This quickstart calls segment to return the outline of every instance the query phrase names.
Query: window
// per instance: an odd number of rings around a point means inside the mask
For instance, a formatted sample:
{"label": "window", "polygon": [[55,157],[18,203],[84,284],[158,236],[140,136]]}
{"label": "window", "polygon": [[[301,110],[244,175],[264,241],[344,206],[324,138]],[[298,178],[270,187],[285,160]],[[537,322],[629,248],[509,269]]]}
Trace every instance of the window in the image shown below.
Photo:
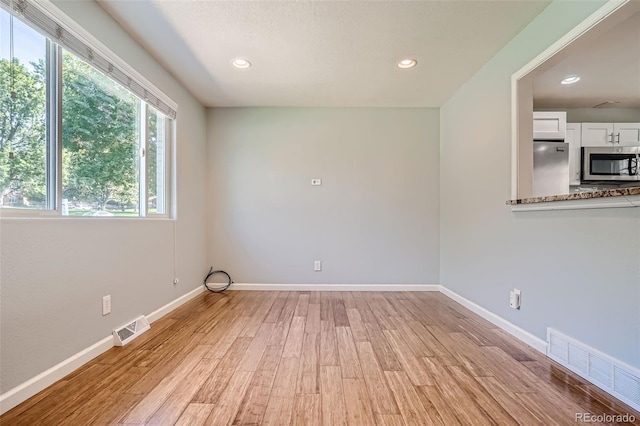
{"label": "window", "polygon": [[[168,215],[169,207],[169,137],[175,110],[160,98],[156,89],[131,73],[127,66],[120,66],[73,36],[56,23],[44,25],[35,4],[28,2],[15,16],[4,10],[0,10],[0,44],[2,56],[0,62],[1,113],[0,118],[0,187],[2,194],[0,205],[4,212],[28,209],[52,210],[62,215],[79,216],[127,216],[139,217]],[[57,38],[43,36],[39,31],[49,35],[53,32]],[[32,29],[23,20],[39,30]]]}
{"label": "window", "polygon": [[0,133],[0,188],[1,192],[0,206],[36,209],[47,209],[47,168],[46,160],[47,142],[46,109],[46,53],[47,43],[44,37],[2,10],[0,20],[0,100],[1,104]]}
{"label": "window", "polygon": [[148,191],[147,197],[148,214],[167,214],[167,168],[168,166],[166,152],[168,148],[167,144],[168,124],[169,120],[162,114],[150,106],[148,109],[148,143],[146,159],[147,160],[148,180],[147,185]]}
{"label": "window", "polygon": [[62,131],[63,151],[62,174],[63,178],[62,193],[70,215],[87,214],[86,210],[138,215],[139,176],[138,145],[140,134],[138,122],[142,103],[130,92],[111,81],[104,75],[70,53],[65,51],[63,55],[62,74],[63,87],[62,106]]}

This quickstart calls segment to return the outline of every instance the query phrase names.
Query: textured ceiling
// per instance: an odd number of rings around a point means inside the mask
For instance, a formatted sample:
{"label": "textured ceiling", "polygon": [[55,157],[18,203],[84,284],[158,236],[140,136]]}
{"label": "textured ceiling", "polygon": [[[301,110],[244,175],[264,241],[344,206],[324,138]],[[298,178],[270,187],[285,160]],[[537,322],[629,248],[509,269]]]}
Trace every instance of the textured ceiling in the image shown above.
{"label": "textured ceiling", "polygon": [[[548,5],[549,1],[240,1],[98,0],[102,7],[110,14],[169,70],[206,106],[440,106],[483,65]],[[236,57],[248,58],[254,66],[246,70],[234,69],[229,62]],[[405,57],[417,58],[418,67],[408,70],[397,69],[396,62]]]}
{"label": "textured ceiling", "polygon": [[[535,108],[590,108],[608,101],[617,101],[601,107],[629,108],[633,107],[640,108],[640,11],[636,13],[605,33],[589,44],[578,49],[572,49],[567,57],[534,79],[533,83],[534,103]],[[571,85],[561,85],[560,81],[568,75],[577,75],[581,77],[580,81]]]}

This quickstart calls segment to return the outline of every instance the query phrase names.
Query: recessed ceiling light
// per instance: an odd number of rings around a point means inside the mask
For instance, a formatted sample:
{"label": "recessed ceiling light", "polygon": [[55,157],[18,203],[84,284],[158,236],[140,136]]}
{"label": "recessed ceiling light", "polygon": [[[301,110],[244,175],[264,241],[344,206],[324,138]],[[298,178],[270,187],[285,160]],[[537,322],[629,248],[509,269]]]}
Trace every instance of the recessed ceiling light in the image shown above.
{"label": "recessed ceiling light", "polygon": [[397,66],[402,69],[407,69],[415,67],[417,64],[417,60],[413,59],[403,59],[397,63]]}
{"label": "recessed ceiling light", "polygon": [[580,77],[575,75],[570,75],[572,76],[568,76],[561,81],[561,84],[566,85],[573,84],[579,81],[580,81]]}
{"label": "recessed ceiling light", "polygon": [[251,65],[250,61],[241,58],[237,58],[231,61],[232,65],[237,68],[244,69],[249,68]]}

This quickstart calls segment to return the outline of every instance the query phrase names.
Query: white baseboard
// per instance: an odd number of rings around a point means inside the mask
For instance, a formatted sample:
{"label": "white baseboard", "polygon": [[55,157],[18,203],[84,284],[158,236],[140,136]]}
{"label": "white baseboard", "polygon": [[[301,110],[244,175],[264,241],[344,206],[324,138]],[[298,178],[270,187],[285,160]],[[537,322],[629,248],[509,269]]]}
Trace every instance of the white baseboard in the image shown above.
{"label": "white baseboard", "polygon": [[[268,290],[291,291],[439,291],[448,297],[494,324],[545,355],[547,354],[547,342],[539,338],[497,315],[441,285],[429,284],[376,284],[372,285],[360,284],[270,284],[234,283],[230,288],[236,290]],[[113,347],[113,337],[110,335],[89,347],[1,395],[0,396],[0,415],[21,403],[83,365],[99,355]],[[199,287],[167,304],[146,316],[149,322],[153,322],[205,291],[204,285]]]}
{"label": "white baseboard", "polygon": [[494,324],[538,351],[546,355],[547,351],[547,342],[528,332],[510,322],[475,303],[465,298],[443,286],[440,286],[440,292],[448,297]]}
{"label": "white baseboard", "polygon": [[[114,346],[113,336],[109,335],[87,348],[75,354],[36,376],[0,395],[0,415],[4,413],[38,393],[91,360],[110,349]],[[146,316],[150,323],[154,322],[181,305],[192,299],[205,290],[203,285],[199,287],[165,305]]]}
{"label": "white baseboard", "polygon": [[91,360],[113,347],[113,336],[109,335],[87,348],[77,353],[45,371],[6,392],[0,396],[0,415],[4,413],[38,393]]}
{"label": "white baseboard", "polygon": [[249,283],[235,283],[229,288],[232,290],[255,290],[278,291],[440,291],[440,285],[428,284],[271,284]]}
{"label": "white baseboard", "polygon": [[145,316],[150,323],[154,322],[175,309],[194,298],[205,290],[204,286],[200,285],[195,289],[176,299],[147,315]]}

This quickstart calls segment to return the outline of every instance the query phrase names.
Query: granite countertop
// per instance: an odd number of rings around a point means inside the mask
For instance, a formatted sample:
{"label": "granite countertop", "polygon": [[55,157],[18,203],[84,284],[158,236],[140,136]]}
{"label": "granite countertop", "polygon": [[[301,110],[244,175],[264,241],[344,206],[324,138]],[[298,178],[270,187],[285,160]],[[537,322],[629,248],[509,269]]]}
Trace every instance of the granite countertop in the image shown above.
{"label": "granite countertop", "polygon": [[640,195],[640,187],[630,187],[628,188],[624,188],[601,190],[590,192],[586,192],[540,197],[535,197],[512,200],[508,200],[505,204],[509,205],[530,204],[557,201],[576,200],[597,198],[614,197],[621,196]]}

